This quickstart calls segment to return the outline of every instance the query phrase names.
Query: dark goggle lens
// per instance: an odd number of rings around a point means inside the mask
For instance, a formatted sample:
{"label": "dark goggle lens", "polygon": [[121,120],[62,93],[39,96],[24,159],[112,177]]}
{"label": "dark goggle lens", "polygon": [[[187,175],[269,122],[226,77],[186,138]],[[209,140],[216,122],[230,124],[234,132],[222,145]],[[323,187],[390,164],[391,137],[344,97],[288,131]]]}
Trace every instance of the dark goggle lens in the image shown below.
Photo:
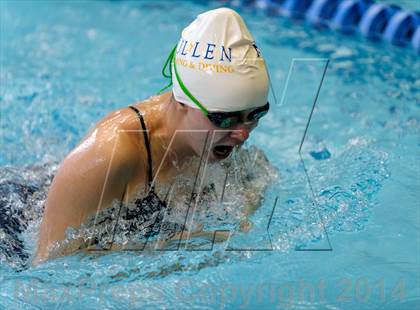
{"label": "dark goggle lens", "polygon": [[[229,113],[221,113],[214,112],[216,113],[209,113],[208,116],[209,120],[217,127],[225,129],[231,127],[235,125],[239,122],[240,118],[240,115],[239,115],[235,112],[230,113],[231,114],[230,116]],[[267,104],[262,107],[256,109],[248,114],[247,119],[250,121],[256,121],[263,117],[268,112],[269,108],[269,104],[267,101]]]}
{"label": "dark goggle lens", "polygon": [[212,113],[208,115],[208,117],[213,124],[218,127],[223,128],[227,128],[231,127],[237,123],[237,117],[233,116],[224,115],[223,113]]}
{"label": "dark goggle lens", "polygon": [[249,113],[248,117],[247,117],[249,121],[256,121],[260,119],[268,113],[269,109],[269,103],[267,102],[268,103],[264,106],[260,108],[255,109],[255,110],[250,113]]}
{"label": "dark goggle lens", "polygon": [[248,120],[251,121],[256,121],[260,119],[268,113],[268,110],[264,111],[262,111],[254,113],[254,112],[248,116]]}

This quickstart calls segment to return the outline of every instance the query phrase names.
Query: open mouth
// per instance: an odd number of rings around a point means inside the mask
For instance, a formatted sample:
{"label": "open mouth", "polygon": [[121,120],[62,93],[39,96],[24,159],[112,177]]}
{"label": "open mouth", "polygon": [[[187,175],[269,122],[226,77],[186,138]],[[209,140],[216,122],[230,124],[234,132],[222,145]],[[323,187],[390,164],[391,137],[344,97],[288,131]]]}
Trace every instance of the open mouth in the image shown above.
{"label": "open mouth", "polygon": [[228,157],[231,153],[233,149],[233,146],[229,145],[218,145],[213,148],[213,153],[216,158],[220,159],[224,159]]}

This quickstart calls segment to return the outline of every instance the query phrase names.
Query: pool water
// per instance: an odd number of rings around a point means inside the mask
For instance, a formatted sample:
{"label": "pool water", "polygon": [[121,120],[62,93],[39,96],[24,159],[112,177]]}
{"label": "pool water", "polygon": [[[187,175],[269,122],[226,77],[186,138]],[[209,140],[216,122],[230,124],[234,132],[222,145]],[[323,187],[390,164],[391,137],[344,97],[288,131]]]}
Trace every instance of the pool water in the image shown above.
{"label": "pool water", "polygon": [[[270,164],[263,162],[251,168],[255,170],[274,166],[279,176],[267,183],[263,204],[252,217],[253,225],[251,231],[228,244],[218,244],[211,251],[121,252],[106,254],[79,254],[50,261],[37,267],[19,268],[19,261],[11,261],[0,255],[0,308],[72,308],[95,309],[100,308],[297,309],[418,309],[420,305],[419,202],[419,148],[420,144],[419,59],[414,51],[324,30],[316,30],[304,24],[266,15],[247,8],[236,8],[244,18],[268,64],[277,101],[270,95],[271,108],[249,140],[248,147],[255,146],[263,151]],[[1,1],[0,106],[1,123],[0,184],[25,184],[36,188],[36,193],[23,202],[13,191],[1,198],[13,209],[29,209],[35,219],[22,235],[28,251],[33,253],[42,205],[50,181],[59,163],[97,121],[107,113],[153,95],[166,83],[160,75],[161,68],[173,45],[178,41],[181,30],[201,12],[220,6],[220,2],[153,2],[113,1],[109,2]],[[300,154],[299,147],[328,58],[328,67]],[[260,251],[225,251],[229,248],[256,249]]]}

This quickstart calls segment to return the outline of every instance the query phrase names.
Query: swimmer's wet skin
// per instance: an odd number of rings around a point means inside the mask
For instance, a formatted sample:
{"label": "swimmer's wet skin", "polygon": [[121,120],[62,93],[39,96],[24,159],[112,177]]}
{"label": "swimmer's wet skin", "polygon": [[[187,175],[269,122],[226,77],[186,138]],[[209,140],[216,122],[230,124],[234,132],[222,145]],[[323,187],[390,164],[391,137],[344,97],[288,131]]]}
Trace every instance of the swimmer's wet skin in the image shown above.
{"label": "swimmer's wet skin", "polygon": [[[172,80],[166,88],[173,86],[170,91],[150,98],[129,108],[124,108],[110,114],[99,122],[63,161],[50,187],[40,230],[38,249],[34,264],[58,255],[66,255],[85,247],[83,240],[76,240],[51,252],[61,242],[66,239],[66,228],[78,228],[90,217],[107,208],[116,200],[127,203],[133,200],[139,191],[144,190],[147,194],[137,205],[132,217],[146,222],[150,214],[168,207],[164,199],[159,198],[155,191],[156,186],[173,183],[177,175],[190,173],[187,163],[193,158],[199,160],[207,143],[207,137],[211,137],[212,145],[208,159],[212,162],[226,159],[235,147],[240,147],[270,108],[267,101],[269,80],[264,60],[243,20],[234,10],[221,8],[200,14],[183,32],[178,44],[173,48],[163,69],[163,74]],[[151,229],[155,232],[160,230],[160,221],[156,221]],[[171,145],[175,132],[185,132],[177,137]],[[196,231],[197,235],[213,234],[211,232]],[[223,66],[226,70],[210,70],[216,66]]]}

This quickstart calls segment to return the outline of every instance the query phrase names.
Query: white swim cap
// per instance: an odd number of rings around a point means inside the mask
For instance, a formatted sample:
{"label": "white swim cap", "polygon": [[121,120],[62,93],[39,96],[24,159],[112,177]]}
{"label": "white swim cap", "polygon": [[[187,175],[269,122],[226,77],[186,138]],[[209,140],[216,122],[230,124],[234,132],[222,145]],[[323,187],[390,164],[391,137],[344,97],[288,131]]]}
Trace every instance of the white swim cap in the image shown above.
{"label": "white swim cap", "polygon": [[209,111],[234,112],[262,106],[267,103],[269,79],[264,60],[244,22],[240,15],[233,10],[226,8],[219,8],[201,14],[187,27],[182,32],[182,37],[172,54],[172,79],[174,96],[176,100],[191,107]]}

